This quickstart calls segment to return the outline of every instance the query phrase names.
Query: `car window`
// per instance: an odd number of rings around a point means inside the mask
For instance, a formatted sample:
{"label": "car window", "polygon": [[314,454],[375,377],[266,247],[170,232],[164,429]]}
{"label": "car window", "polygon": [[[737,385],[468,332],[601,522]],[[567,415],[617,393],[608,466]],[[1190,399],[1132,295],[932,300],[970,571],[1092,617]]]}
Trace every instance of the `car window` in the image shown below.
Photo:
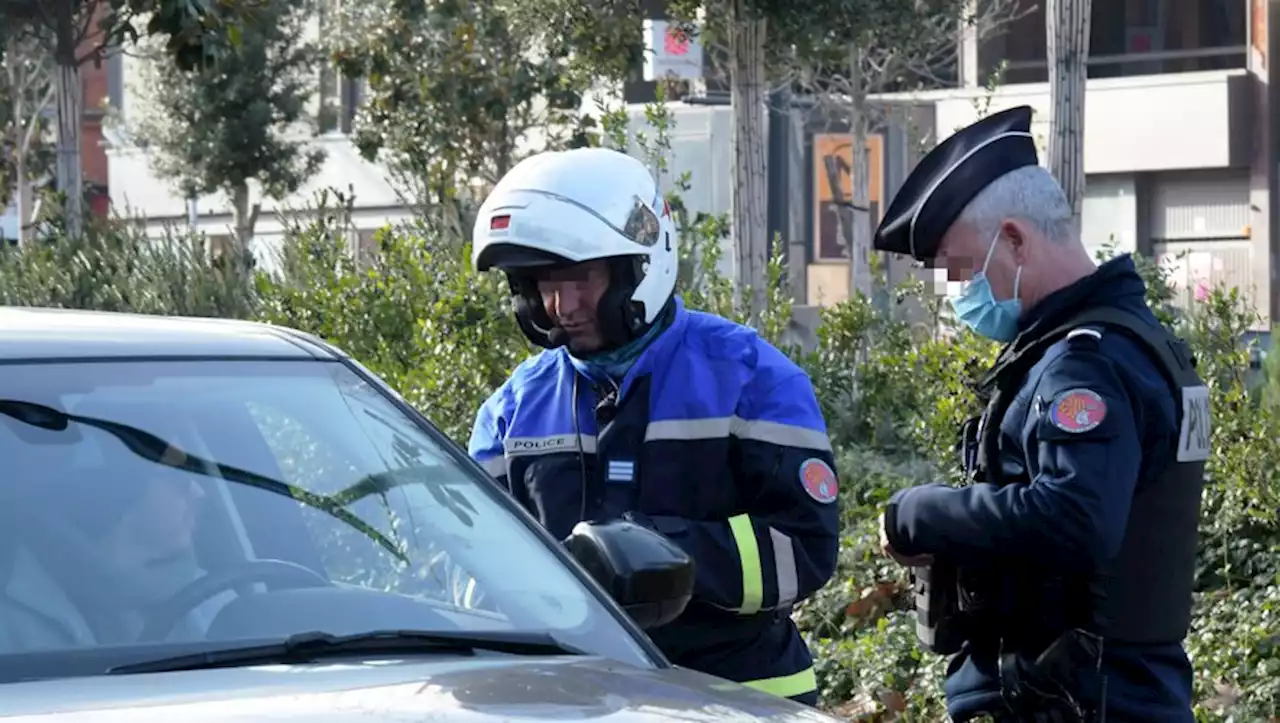
{"label": "car window", "polygon": [[65,650],[68,675],[92,673],[112,656],[77,657],[77,651],[169,646],[246,639],[278,638],[314,630],[343,634],[382,629],[547,631],[571,646],[633,664],[650,664],[639,643],[507,504],[493,482],[458,461],[410,417],[343,363],[315,361],[145,361],[11,365],[0,378],[0,456],[7,468],[0,484],[0,681],[6,677],[5,656]]}

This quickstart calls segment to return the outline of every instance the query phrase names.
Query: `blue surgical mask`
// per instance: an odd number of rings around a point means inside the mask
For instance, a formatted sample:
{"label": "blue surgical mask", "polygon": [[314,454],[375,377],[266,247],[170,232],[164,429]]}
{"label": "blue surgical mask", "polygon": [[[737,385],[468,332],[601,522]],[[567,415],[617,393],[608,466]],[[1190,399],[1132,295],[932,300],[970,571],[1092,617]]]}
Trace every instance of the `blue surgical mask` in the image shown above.
{"label": "blue surgical mask", "polygon": [[964,287],[958,296],[950,298],[950,302],[959,320],[981,335],[998,342],[1007,343],[1017,336],[1019,318],[1021,314],[1021,305],[1018,295],[1022,266],[1017,267],[1012,298],[1005,300],[996,300],[986,273],[999,237],[998,232],[992,240],[982,269]]}

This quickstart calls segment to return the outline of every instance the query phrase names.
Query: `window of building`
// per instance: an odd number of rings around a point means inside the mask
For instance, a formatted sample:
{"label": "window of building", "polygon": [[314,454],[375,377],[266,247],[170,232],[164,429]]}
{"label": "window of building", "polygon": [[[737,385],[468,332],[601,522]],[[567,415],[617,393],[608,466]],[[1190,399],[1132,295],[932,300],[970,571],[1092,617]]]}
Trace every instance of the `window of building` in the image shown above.
{"label": "window of building", "polygon": [[1152,177],[1148,224],[1152,241],[1152,253],[1167,270],[1175,292],[1175,301],[1186,308],[1202,300],[1216,286],[1238,289],[1248,305],[1258,310],[1258,279],[1255,273],[1254,245],[1250,223],[1249,178],[1245,171],[1216,169],[1211,171],[1161,173]]}
{"label": "window of building", "polygon": [[[1110,0],[1092,3],[1088,77],[1095,78],[1189,72],[1245,67],[1246,59],[1247,0]],[[1002,60],[1007,62],[1004,83],[1047,82],[1045,11],[1043,0],[1019,0],[1017,18],[983,44],[979,59],[987,78]]]}

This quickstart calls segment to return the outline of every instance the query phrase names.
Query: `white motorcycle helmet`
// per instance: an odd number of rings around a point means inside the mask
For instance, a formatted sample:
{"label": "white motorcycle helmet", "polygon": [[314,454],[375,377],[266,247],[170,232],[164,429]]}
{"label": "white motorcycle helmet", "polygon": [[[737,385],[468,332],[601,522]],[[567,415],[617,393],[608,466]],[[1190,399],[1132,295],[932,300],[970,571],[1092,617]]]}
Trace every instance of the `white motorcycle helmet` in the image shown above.
{"label": "white motorcycle helmet", "polygon": [[521,329],[533,343],[549,349],[567,344],[569,335],[554,325],[542,305],[535,274],[540,270],[595,260],[608,260],[610,281],[596,314],[605,348],[615,348],[646,333],[673,298],[678,268],[675,227],[670,210],[653,176],[641,161],[625,154],[602,148],[585,148],[541,153],[521,161],[501,179],[479,209],[473,232],[473,265],[481,272],[497,267],[507,274],[516,303],[516,316]]}

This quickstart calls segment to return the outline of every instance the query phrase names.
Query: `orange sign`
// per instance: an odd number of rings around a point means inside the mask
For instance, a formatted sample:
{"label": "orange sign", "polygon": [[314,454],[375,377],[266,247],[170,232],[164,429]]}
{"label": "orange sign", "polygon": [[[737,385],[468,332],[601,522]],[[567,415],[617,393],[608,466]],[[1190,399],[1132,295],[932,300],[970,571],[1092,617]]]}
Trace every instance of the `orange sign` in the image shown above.
{"label": "orange sign", "polygon": [[[815,206],[814,213],[815,261],[840,261],[849,259],[845,236],[841,232],[842,222],[852,221],[853,176],[852,137],[848,134],[815,134],[813,145]],[[872,225],[878,224],[882,202],[883,164],[883,136],[869,133],[866,142],[868,157],[868,191]]]}

